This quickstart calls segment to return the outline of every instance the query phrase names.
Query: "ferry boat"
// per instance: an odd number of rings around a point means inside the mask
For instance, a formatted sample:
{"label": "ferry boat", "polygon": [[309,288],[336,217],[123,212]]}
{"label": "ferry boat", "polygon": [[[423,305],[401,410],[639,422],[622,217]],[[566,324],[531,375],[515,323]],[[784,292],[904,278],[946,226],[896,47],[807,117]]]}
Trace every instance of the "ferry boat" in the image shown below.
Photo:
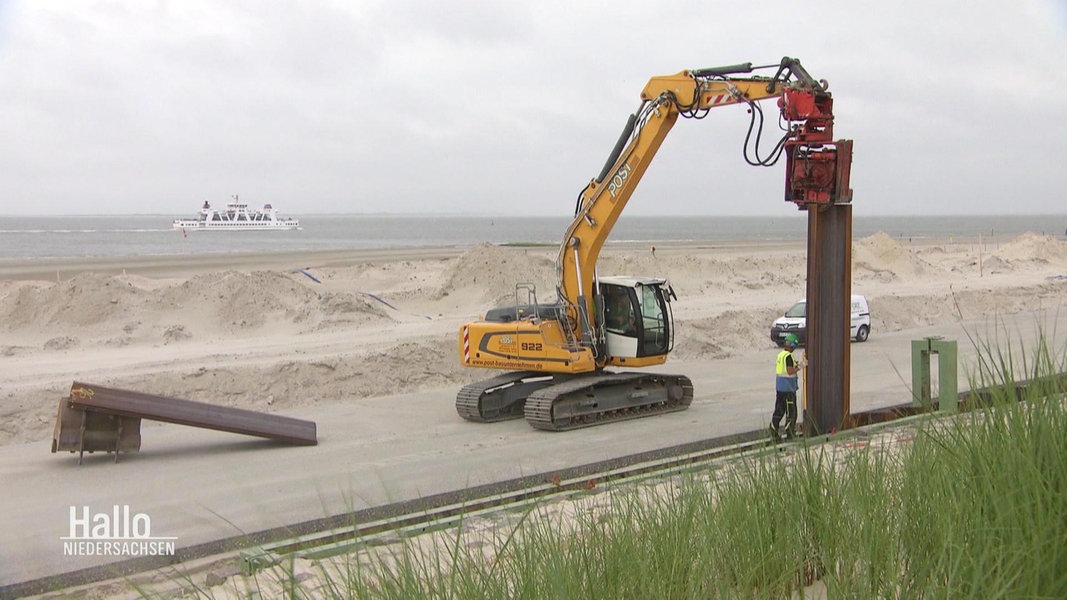
{"label": "ferry boat", "polygon": [[298,219],[279,217],[277,209],[273,208],[271,204],[265,204],[261,210],[250,210],[246,203],[239,201],[238,196],[234,194],[233,201],[226,204],[225,210],[217,210],[210,207],[210,202],[206,201],[195,219],[174,219],[173,224],[173,229],[190,230],[289,230],[300,229]]}

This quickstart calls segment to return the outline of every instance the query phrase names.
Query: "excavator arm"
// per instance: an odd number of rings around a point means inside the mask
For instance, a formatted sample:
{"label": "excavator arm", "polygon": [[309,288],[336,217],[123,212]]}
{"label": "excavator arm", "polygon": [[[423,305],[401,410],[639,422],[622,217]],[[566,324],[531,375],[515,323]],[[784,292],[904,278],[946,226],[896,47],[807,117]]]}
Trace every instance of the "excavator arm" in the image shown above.
{"label": "excavator arm", "polygon": [[678,117],[701,118],[712,108],[747,103],[754,116],[759,109],[756,102],[778,97],[782,118],[790,125],[769,158],[749,160],[750,164],[769,166],[777,160],[776,154],[784,150],[787,155],[787,199],[804,208],[809,202],[824,203],[839,200],[836,189],[848,190],[846,168],[843,182],[838,181],[835,149],[826,146],[832,141],[832,101],[824,83],[814,80],[797,60],[786,57],[779,64],[773,77],[737,77],[760,68],[745,64],[685,71],[672,75],[653,77],[641,92],[642,105],[630,118],[601,173],[584,188],[578,198],[574,219],[567,230],[557,258],[557,293],[566,310],[567,337],[576,345],[594,349],[598,333],[595,303],[595,267],[602,247],[641,179]]}

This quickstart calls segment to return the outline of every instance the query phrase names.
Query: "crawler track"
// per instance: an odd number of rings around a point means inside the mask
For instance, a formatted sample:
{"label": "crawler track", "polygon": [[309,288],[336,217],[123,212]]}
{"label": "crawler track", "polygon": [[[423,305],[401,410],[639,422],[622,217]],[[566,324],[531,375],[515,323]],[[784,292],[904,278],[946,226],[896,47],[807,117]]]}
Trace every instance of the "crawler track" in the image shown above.
{"label": "crawler track", "polygon": [[459,415],[468,421],[488,423],[523,417],[523,406],[527,397],[536,390],[553,384],[553,376],[529,371],[517,371],[502,374],[495,377],[470,384],[461,389],[457,395],[456,408]]}
{"label": "crawler track", "polygon": [[693,399],[692,381],[687,376],[647,373],[610,373],[606,372],[577,378],[538,390],[527,398],[524,411],[527,422],[535,428],[552,431],[563,431],[688,409]]}
{"label": "crawler track", "polygon": [[681,375],[627,372],[618,373],[604,372],[574,376],[553,376],[535,372],[521,371],[507,373],[465,386],[457,395],[456,408],[461,417],[470,421],[486,423],[524,417],[532,427],[550,431],[563,431],[687,409],[693,398],[693,387],[689,378]]}

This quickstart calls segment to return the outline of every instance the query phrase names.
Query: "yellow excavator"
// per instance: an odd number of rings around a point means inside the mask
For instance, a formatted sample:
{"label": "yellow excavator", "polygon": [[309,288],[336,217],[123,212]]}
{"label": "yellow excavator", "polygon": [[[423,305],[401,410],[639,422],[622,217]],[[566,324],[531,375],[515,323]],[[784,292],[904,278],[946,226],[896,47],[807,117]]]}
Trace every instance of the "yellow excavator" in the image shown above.
{"label": "yellow excavator", "polygon": [[[467,421],[488,422],[523,417],[536,429],[559,431],[686,409],[694,399],[691,380],[683,375],[625,370],[663,364],[675,341],[670,301],[677,298],[669,283],[660,277],[600,276],[595,268],[602,248],[639,181],[679,116],[701,119],[713,108],[740,104],[748,107],[752,119],[743,152],[749,165],[772,166],[784,152],[787,158],[786,199],[804,210],[810,204],[826,204],[848,192],[848,171],[851,161],[851,144],[840,152],[832,142],[832,101],[825,81],[814,80],[796,59],[787,57],[777,64],[755,67],[750,63],[686,71],[673,75],[653,77],[641,93],[641,106],[631,117],[601,172],[579,193],[574,218],[563,238],[556,263],[557,301],[539,304],[532,284],[516,284],[516,305],[489,310],[483,319],[462,325],[457,340],[462,365],[508,371],[500,375],[465,386],[457,395],[456,410]],[[777,97],[783,134],[768,154],[760,156],[759,142],[764,123],[759,101]],[[773,76],[749,75],[762,69],[776,69]]]}

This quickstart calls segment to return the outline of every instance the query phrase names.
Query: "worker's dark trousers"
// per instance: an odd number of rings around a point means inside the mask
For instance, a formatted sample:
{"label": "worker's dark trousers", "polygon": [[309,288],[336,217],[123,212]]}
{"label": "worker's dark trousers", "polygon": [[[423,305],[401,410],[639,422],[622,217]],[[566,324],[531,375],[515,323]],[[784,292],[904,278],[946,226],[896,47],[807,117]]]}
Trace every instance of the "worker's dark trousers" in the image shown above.
{"label": "worker's dark trousers", "polygon": [[779,436],[779,425],[783,416],[785,416],[785,424],[784,433],[787,438],[794,438],[796,431],[797,414],[796,397],[796,392],[785,392],[777,391],[776,396],[775,408],[772,416],[772,420],[770,426],[771,431],[775,436]]}

